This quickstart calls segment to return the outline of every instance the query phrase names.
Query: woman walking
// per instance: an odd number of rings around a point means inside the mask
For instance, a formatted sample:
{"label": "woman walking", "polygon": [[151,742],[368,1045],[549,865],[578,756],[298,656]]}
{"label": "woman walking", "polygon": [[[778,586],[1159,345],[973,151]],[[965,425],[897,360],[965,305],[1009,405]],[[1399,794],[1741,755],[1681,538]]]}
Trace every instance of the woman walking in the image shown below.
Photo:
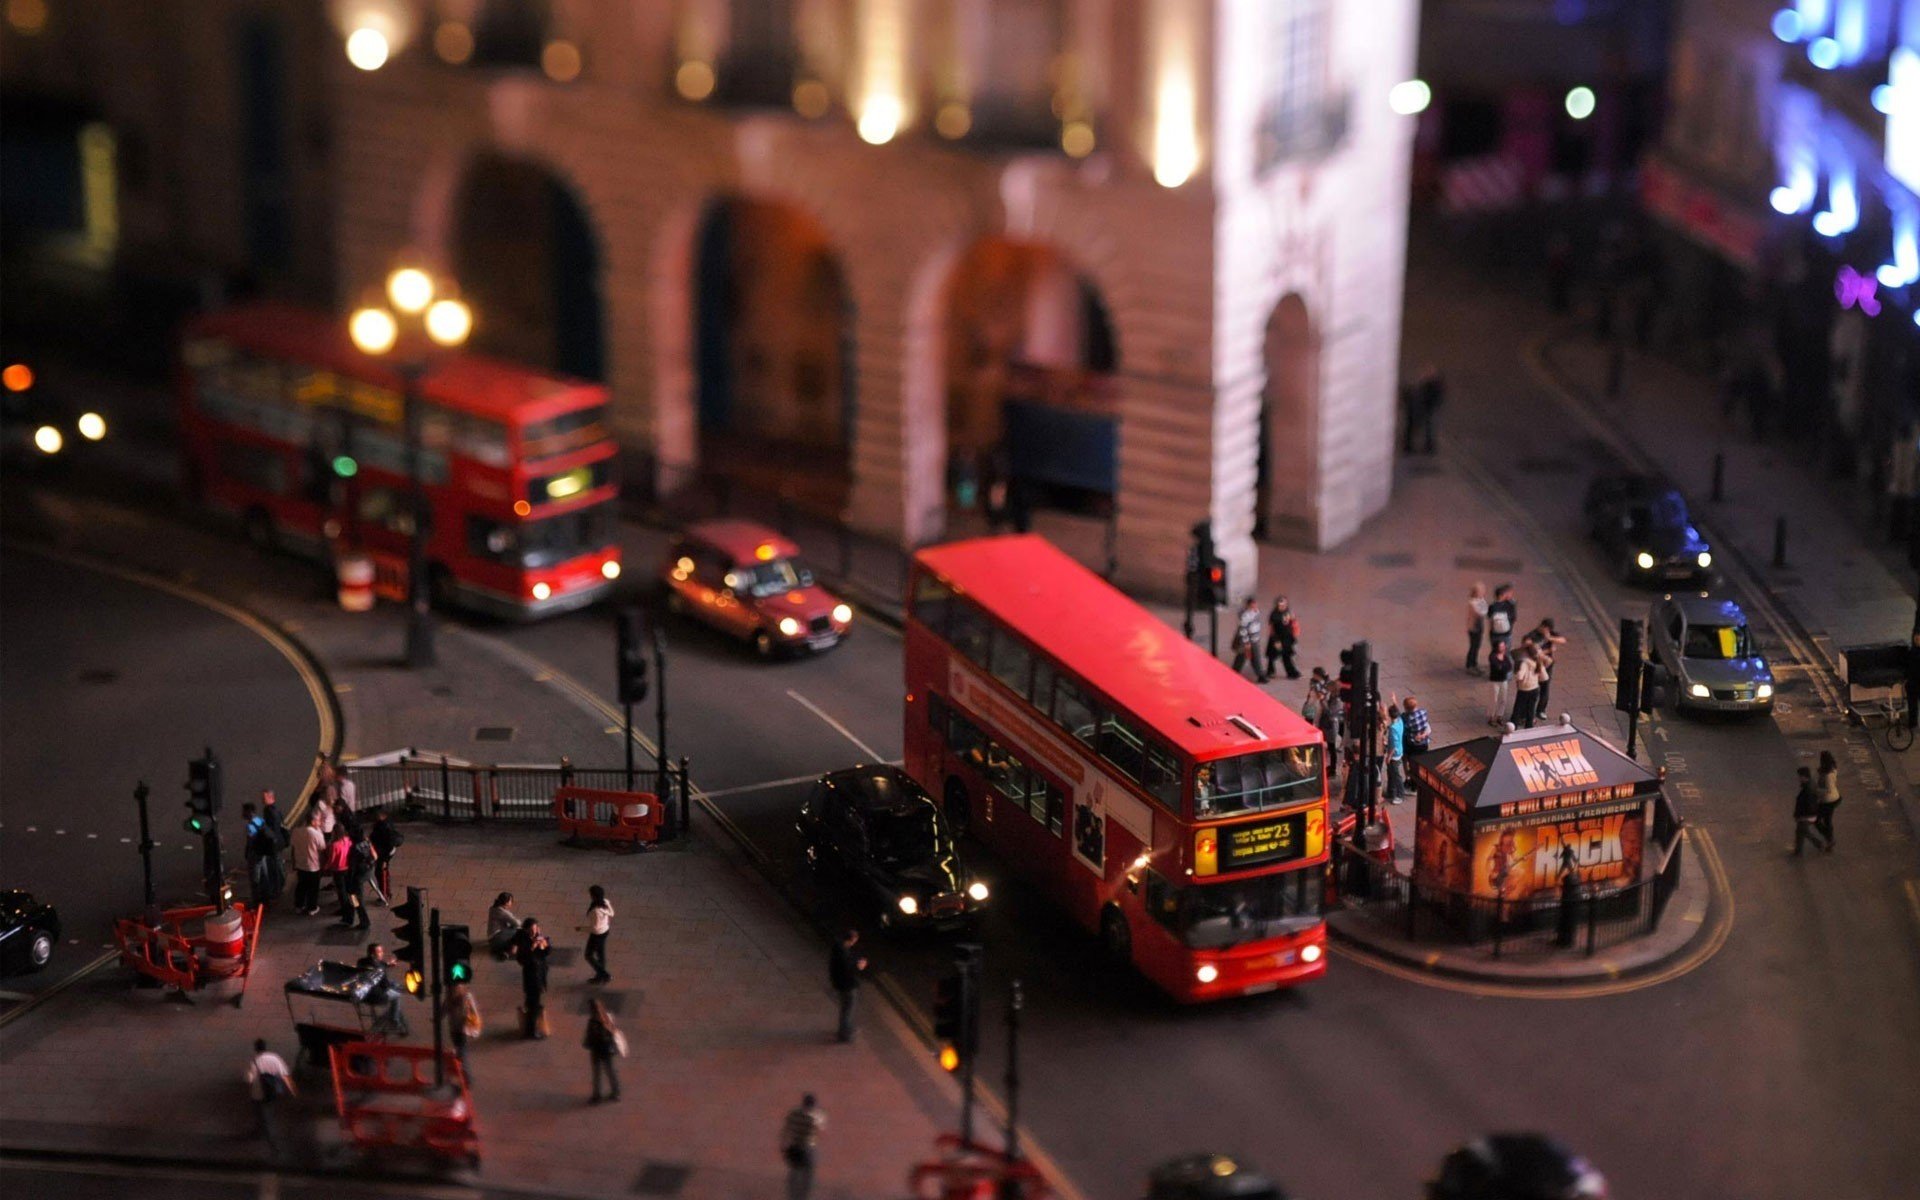
{"label": "woman walking", "polygon": [[1515,699],[1510,721],[1517,728],[1531,728],[1538,714],[1538,702],[1542,675],[1537,647],[1530,643],[1523,643],[1519,651],[1519,657],[1513,669]]}
{"label": "woman walking", "polygon": [[1490,701],[1487,714],[1487,723],[1491,726],[1500,727],[1508,710],[1513,664],[1508,642],[1495,640],[1488,646],[1488,676],[1491,683]]}
{"label": "woman walking", "polygon": [[1475,581],[1470,590],[1467,607],[1467,631],[1468,645],[1465,662],[1465,670],[1468,675],[1478,674],[1478,658],[1489,610],[1489,603],[1486,583]]}
{"label": "woman walking", "polygon": [[590,903],[586,913],[586,923],[576,928],[588,933],[583,959],[595,971],[591,982],[604,984],[612,979],[606,968],[606,945],[614,912],[603,887],[596,884],[589,888]]}
{"label": "woman walking", "polygon": [[620,1098],[620,1086],[615,1067],[615,1058],[625,1054],[625,1040],[602,1000],[596,998],[592,1001],[583,1044],[589,1053],[592,1077],[592,1091],[589,1102],[596,1105],[602,1102],[601,1078],[604,1073],[608,1089],[607,1102],[617,1102]]}
{"label": "woman walking", "polygon": [[1832,752],[1822,750],[1815,780],[1819,806],[1816,822],[1816,829],[1825,840],[1824,850],[1830,852],[1834,849],[1833,817],[1842,800],[1838,779],[1838,763]]}

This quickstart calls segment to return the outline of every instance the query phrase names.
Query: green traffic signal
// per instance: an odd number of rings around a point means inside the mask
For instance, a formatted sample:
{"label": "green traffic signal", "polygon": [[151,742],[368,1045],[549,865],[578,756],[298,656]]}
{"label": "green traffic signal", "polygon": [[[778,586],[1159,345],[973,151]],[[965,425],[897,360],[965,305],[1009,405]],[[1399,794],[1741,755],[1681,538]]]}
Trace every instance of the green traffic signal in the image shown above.
{"label": "green traffic signal", "polygon": [[449,977],[452,982],[461,983],[469,982],[471,978],[471,968],[469,964],[461,962],[452,964],[449,969]]}
{"label": "green traffic signal", "polygon": [[342,478],[350,478],[356,475],[358,469],[356,460],[350,456],[342,454],[335,457],[332,461],[332,467],[336,475]]}
{"label": "green traffic signal", "polygon": [[189,817],[184,823],[185,830],[190,833],[204,836],[211,827],[210,819],[197,815]]}

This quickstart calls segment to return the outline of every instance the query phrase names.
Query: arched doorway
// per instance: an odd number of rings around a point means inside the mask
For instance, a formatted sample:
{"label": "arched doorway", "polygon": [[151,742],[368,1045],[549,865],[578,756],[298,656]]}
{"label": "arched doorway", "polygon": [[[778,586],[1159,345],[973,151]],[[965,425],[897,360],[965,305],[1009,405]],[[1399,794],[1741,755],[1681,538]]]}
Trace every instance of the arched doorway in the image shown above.
{"label": "arched doorway", "polygon": [[818,515],[838,519],[847,501],[855,409],[854,324],[851,295],[840,261],[819,224],[796,208],[772,202],[730,197],[710,205],[696,234],[693,273],[695,391],[702,474],[777,496]]}
{"label": "arched doorway", "polygon": [[1113,382],[1119,358],[1109,313],[1096,288],[1052,247],[995,238],[976,243],[958,258],[947,286],[945,339],[948,454],[947,502],[950,512],[977,512],[994,525],[1003,517],[1024,528],[1033,510],[1046,508],[1110,518],[1117,486],[1118,405]]}
{"label": "arched doorway", "polygon": [[470,165],[456,195],[452,263],[454,273],[475,311],[474,347],[482,352],[597,382],[606,378],[600,248],[583,206],[553,173],[533,162],[487,155]]}
{"label": "arched doorway", "polygon": [[1319,340],[1303,298],[1291,292],[1278,302],[1266,326],[1262,360],[1266,377],[1259,414],[1255,525],[1255,537],[1305,545],[1317,545],[1319,478]]}

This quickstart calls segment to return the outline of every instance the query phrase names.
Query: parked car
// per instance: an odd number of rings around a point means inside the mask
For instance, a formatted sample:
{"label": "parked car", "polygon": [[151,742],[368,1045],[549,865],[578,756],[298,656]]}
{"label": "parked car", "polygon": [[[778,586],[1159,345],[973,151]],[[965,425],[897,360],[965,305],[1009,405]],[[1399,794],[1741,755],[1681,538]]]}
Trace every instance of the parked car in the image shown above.
{"label": "parked car", "polygon": [[822,775],[802,806],[796,824],[806,862],[814,868],[833,867],[850,880],[863,899],[876,905],[882,923],[952,928],[965,925],[981,911],[991,895],[987,884],[969,873],[938,802],[900,769],[884,765],[863,765]]}
{"label": "parked car", "polygon": [[13,974],[40,970],[48,964],[61,937],[61,924],[53,905],[36,900],[31,893],[21,890],[0,890],[0,974]]}
{"label": "parked car", "polygon": [[781,652],[821,651],[836,645],[848,632],[853,614],[851,606],[818,585],[810,567],[800,558],[798,546],[774,531],[748,521],[727,519],[692,524],[672,543],[660,572],[669,607],[750,643],[765,658]]}
{"label": "parked car", "polygon": [[1589,535],[1598,543],[1617,576],[1625,582],[1649,584],[1695,583],[1704,585],[1711,581],[1713,559],[1710,547],[1694,527],[1685,500],[1677,490],[1647,475],[1610,475],[1597,478],[1588,487],[1583,508]]}
{"label": "parked car", "polygon": [[1674,703],[1680,708],[1726,711],[1762,711],[1771,709],[1775,690],[1774,678],[1751,633],[1743,611],[1735,601],[1699,594],[1664,596],[1651,606],[1648,622],[1648,639],[1654,658],[1674,674]]}

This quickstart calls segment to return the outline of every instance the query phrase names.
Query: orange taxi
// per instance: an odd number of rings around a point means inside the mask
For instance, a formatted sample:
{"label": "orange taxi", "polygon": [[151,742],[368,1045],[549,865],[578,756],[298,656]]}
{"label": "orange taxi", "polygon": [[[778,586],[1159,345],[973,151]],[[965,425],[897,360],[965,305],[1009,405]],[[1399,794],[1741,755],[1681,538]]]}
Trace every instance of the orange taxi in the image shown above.
{"label": "orange taxi", "polygon": [[853,608],[816,584],[812,570],[800,559],[798,546],[772,530],[745,520],[722,519],[692,524],[671,544],[660,572],[669,607],[750,643],[763,658],[784,652],[821,651],[836,645],[848,632]]}

